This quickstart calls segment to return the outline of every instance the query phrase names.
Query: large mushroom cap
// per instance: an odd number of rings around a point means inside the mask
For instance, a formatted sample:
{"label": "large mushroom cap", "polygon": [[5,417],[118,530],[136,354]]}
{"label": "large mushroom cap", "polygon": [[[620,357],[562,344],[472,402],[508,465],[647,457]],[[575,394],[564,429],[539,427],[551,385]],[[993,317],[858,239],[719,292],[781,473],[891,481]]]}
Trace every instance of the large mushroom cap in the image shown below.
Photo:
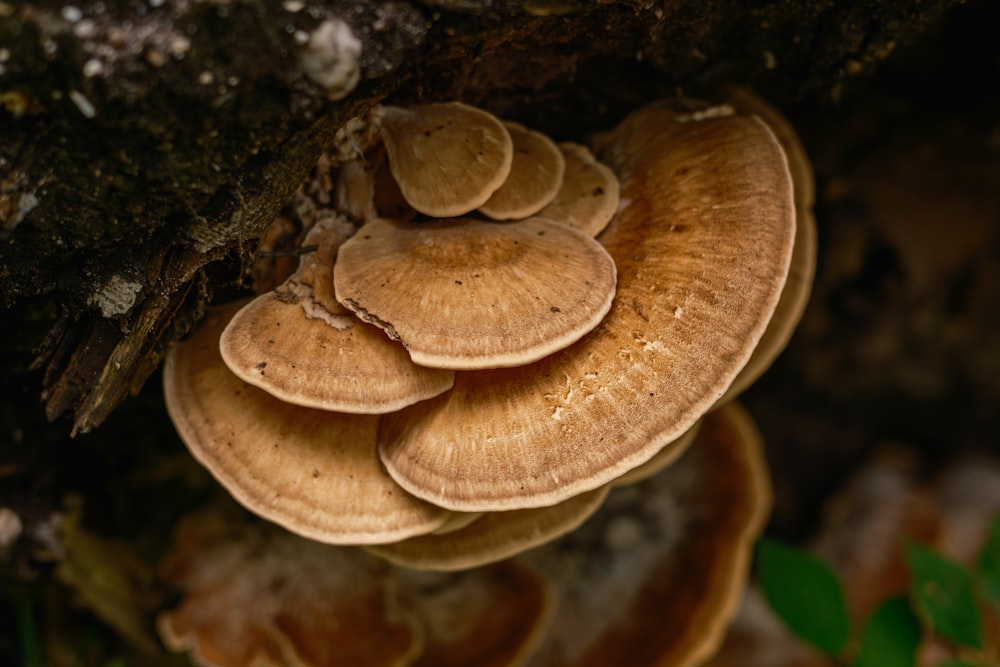
{"label": "large mushroom cap", "polygon": [[574,345],[529,366],[458,374],[452,392],[384,417],[380,427],[380,455],[391,475],[414,494],[454,510],[492,511],[549,505],[602,485],[644,462],[692,426],[721,397],[750,356],[774,311],[788,271],[794,233],[792,185],[782,150],[772,134],[758,119],[736,116],[678,122],[655,105],[638,112],[613,133],[604,158],[621,178],[624,206],[600,238],[618,268],[618,289],[610,312],[596,329]]}
{"label": "large mushroom cap", "polygon": [[219,334],[241,303],[211,311],[193,336],[172,348],[163,370],[166,406],[176,429],[193,454],[235,498],[252,511],[296,533],[322,542],[358,544],[394,541],[433,530],[444,522],[448,513],[411,496],[396,485],[380,466],[374,449],[378,417],[315,410],[285,403],[237,378],[225,367],[218,350]]}
{"label": "large mushroom cap", "polygon": [[366,321],[371,322],[402,342],[417,365],[457,369],[491,368],[525,364],[564,348],[595,327],[610,307],[615,288],[615,264],[602,246],[587,235],[551,221],[534,218],[503,224],[464,219],[409,223],[378,219],[369,222],[341,247],[333,273],[337,299]]}
{"label": "large mushroom cap", "polygon": [[753,383],[768,368],[787,345],[804,312],[809,299],[816,268],[817,250],[817,230],[813,207],[815,199],[815,181],[812,167],[805,150],[794,128],[781,113],[745,88],[729,88],[725,93],[727,100],[740,112],[755,115],[765,122],[774,134],[785,152],[793,182],[796,214],[796,234],[788,277],[774,314],[753,354],[722,400],[727,401],[738,395]]}
{"label": "large mushroom cap", "polygon": [[759,433],[745,409],[729,403],[706,416],[693,446],[674,465],[645,482],[613,490],[602,508],[584,526],[559,541],[521,555],[518,560],[538,567],[555,586],[556,613],[543,645],[528,663],[531,667],[606,667],[613,664],[634,667],[692,667],[703,663],[719,646],[745,587],[753,543],[762,530],[771,506],[770,486]]}
{"label": "large mushroom cap", "polygon": [[487,112],[456,102],[406,108],[391,106],[378,107],[373,113],[373,120],[383,139],[391,170],[407,202],[417,211],[433,217],[451,217],[463,215],[483,205],[503,183],[510,173],[513,153],[512,139],[502,122]]}
{"label": "large mushroom cap", "polygon": [[369,547],[369,551],[397,565],[420,570],[452,571],[476,567],[504,559],[555,539],[577,528],[600,507],[610,490],[608,485],[548,507],[486,513],[465,527],[442,534],[428,534],[393,543]]}

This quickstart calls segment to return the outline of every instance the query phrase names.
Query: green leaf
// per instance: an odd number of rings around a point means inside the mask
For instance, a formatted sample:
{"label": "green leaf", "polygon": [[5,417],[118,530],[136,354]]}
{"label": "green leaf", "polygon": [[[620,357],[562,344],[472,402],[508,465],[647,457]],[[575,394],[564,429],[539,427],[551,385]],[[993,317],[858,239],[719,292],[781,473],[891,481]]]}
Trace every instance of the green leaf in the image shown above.
{"label": "green leaf", "polygon": [[758,563],[760,580],[766,599],[777,614],[794,634],[831,655],[839,654],[848,639],[850,623],[841,585],[830,567],[815,557],[793,547],[765,538],[758,543]]}
{"label": "green leaf", "polygon": [[973,595],[972,582],[969,573],[958,564],[919,544],[911,543],[906,545],[906,559],[912,576],[911,591],[917,613],[939,635],[960,644],[976,648],[982,648],[982,637],[981,622]]}
{"label": "green leaf", "polygon": [[971,663],[960,659],[948,659],[937,664],[936,667],[983,667],[980,665],[975,663]]}
{"label": "green leaf", "polygon": [[980,554],[978,569],[979,579],[983,587],[983,592],[993,604],[1000,606],[1000,517],[997,517],[993,522],[985,544]]}
{"label": "green leaf", "polygon": [[921,639],[921,627],[906,598],[898,597],[884,602],[869,618],[864,630],[855,667],[914,667],[916,652]]}

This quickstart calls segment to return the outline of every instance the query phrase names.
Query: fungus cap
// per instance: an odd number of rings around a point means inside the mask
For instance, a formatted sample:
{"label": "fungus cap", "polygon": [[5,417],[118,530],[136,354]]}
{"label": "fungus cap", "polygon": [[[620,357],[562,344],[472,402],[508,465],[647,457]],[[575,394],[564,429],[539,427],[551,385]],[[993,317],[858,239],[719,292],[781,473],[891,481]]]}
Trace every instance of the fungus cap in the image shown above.
{"label": "fungus cap", "polygon": [[381,106],[372,111],[372,119],[382,136],[392,173],[406,201],[417,211],[433,217],[452,217],[466,214],[484,204],[503,183],[510,173],[513,154],[512,140],[502,122],[487,112],[456,102],[411,107]]}
{"label": "fungus cap", "polygon": [[455,369],[496,368],[529,363],[567,346],[594,328],[611,306],[616,280],[615,263],[599,243],[582,233],[551,221],[533,218],[503,224],[466,219],[408,223],[379,219],[370,221],[341,247],[333,273],[337,299],[363,320],[371,322],[404,345],[415,363],[424,366]]}
{"label": "fungus cap", "polygon": [[600,507],[607,495],[610,487],[604,486],[548,507],[486,513],[465,527],[442,534],[428,534],[393,543],[368,547],[370,552],[399,566],[421,570],[451,571],[472,568],[508,558],[529,549],[551,541],[577,528]]}
{"label": "fungus cap", "polygon": [[674,465],[642,483],[614,489],[601,509],[582,527],[561,540],[523,554],[517,560],[537,567],[555,587],[556,613],[541,647],[527,664],[531,667],[602,667],[613,665],[636,667],[691,667],[702,664],[719,646],[745,588],[754,541],[762,531],[771,506],[770,484],[759,433],[745,409],[731,402],[706,416],[694,443]]}
{"label": "fungus cap", "polygon": [[558,144],[566,165],[562,184],[555,198],[539,212],[537,216],[554,220],[575,228],[595,238],[607,225],[619,207],[620,191],[618,179],[610,168],[598,161],[587,147],[576,143],[565,142]]}
{"label": "fungus cap", "polygon": [[333,298],[333,266],[339,246],[353,228],[342,221],[326,217],[305,236],[304,245],[317,245],[314,251],[303,256],[295,274],[275,291],[256,298],[237,312],[223,331],[218,344],[222,359],[236,376],[285,402],[311,408],[360,414],[375,414],[389,412],[439,394],[453,386],[453,372],[416,366],[402,346],[388,339],[377,329],[360,321]]}
{"label": "fungus cap", "polygon": [[478,210],[485,215],[495,220],[521,219],[534,215],[554,199],[563,183],[565,164],[563,154],[553,141],[543,134],[530,130],[519,124],[507,121],[503,123],[512,137],[513,158],[510,172],[506,180]]}
{"label": "fungus cap", "polygon": [[175,544],[161,565],[161,577],[184,593],[176,608],[160,613],[156,624],[160,635],[171,650],[190,650],[195,663],[206,667],[336,667],[344,664],[356,667],[404,667],[412,664],[422,650],[422,633],[418,619],[397,598],[390,567],[357,549],[329,546],[306,540],[262,522],[250,523],[245,514],[212,508],[184,517],[175,531]]}
{"label": "fungus cap", "polygon": [[795,239],[788,277],[774,314],[749,361],[723,397],[722,403],[737,396],[759,378],[788,344],[806,308],[815,275],[817,256],[817,230],[813,207],[815,199],[815,181],[812,167],[807,154],[794,128],[779,111],[745,88],[732,87],[725,91],[726,98],[739,112],[757,115],[774,134],[784,150],[793,182],[796,217]]}
{"label": "fungus cap", "polygon": [[552,591],[546,580],[532,567],[511,560],[502,563],[457,573],[438,573],[398,570],[400,596],[424,628],[425,649],[413,667],[513,667],[523,664],[524,659],[536,648],[552,615]]}
{"label": "fungus cap", "polygon": [[733,116],[681,123],[657,105],[638,111],[610,136],[605,158],[622,182],[623,207],[599,239],[618,265],[618,288],[611,310],[600,325],[576,344],[528,366],[458,374],[451,392],[382,418],[378,451],[390,474],[407,490],[436,504],[460,511],[496,511],[550,505],[607,483],[644,462],[691,427],[720,398],[749,358],[776,306],[788,270],[794,234],[792,185],[783,153],[772,133],[757,119]]}
{"label": "fungus cap", "polygon": [[699,421],[692,427],[677,439],[667,444],[652,457],[640,465],[631,469],[613,481],[611,485],[615,487],[639,483],[657,474],[675,462],[695,441],[701,422]]}
{"label": "fungus cap", "polygon": [[170,351],[164,369],[164,389],[168,412],[182,439],[194,455],[236,499],[253,512],[296,533],[323,542],[345,544],[389,542],[432,531],[446,520],[447,512],[407,494],[391,480],[380,465],[374,450],[378,416],[354,415],[303,408],[279,400],[237,378],[225,367],[218,350],[219,334],[238,307],[239,303],[211,310],[195,333]]}

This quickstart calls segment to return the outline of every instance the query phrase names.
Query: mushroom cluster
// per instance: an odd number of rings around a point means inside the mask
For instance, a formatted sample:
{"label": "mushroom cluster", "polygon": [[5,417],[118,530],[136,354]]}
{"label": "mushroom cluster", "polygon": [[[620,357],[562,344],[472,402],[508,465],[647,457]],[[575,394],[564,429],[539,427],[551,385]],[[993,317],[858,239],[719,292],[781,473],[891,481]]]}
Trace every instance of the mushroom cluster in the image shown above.
{"label": "mushroom cluster", "polygon": [[423,572],[393,566],[360,550],[316,543],[252,520],[232,506],[206,508],[179,523],[174,547],[162,563],[161,575],[182,594],[174,608],[160,613],[156,626],[169,648],[190,651],[199,664],[214,667],[354,666],[481,667],[689,666],[699,664],[718,647],[743,588],[753,543],[767,517],[771,499],[761,440],[747,412],[732,402],[708,415],[693,446],[661,475],[613,490],[604,506],[578,531],[505,562],[458,572]]}
{"label": "mushroom cluster", "polygon": [[556,145],[543,135],[459,103],[377,108],[370,117],[371,145],[340,167],[337,210],[327,211],[307,235],[299,268],[282,286],[249,302],[215,309],[191,338],[173,347],[164,374],[168,410],[188,448],[250,510],[305,537],[332,544],[364,545],[393,562],[428,569],[461,569],[506,557],[569,532],[600,507],[612,485],[641,479],[674,460],[687,447],[702,416],[755,380],[783,347],[805,304],[814,256],[808,163],[785,121],[755,98],[735,96],[732,104],[713,107],[656,103],[639,110],[593,144],[601,162],[582,144]]}

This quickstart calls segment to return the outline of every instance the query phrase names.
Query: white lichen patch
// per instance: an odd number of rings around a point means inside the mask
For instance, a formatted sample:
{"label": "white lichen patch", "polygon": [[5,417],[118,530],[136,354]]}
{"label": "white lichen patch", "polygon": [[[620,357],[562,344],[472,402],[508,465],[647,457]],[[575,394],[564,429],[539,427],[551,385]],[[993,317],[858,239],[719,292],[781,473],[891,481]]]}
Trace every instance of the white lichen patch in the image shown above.
{"label": "white lichen patch", "polygon": [[360,80],[360,68],[359,61],[362,45],[347,23],[339,19],[332,18],[324,21],[311,32],[306,46],[301,55],[301,64],[306,75],[326,90],[328,97],[332,100],[342,99],[352,92]]}
{"label": "white lichen patch", "polygon": [[109,318],[122,315],[128,312],[135,303],[142,286],[141,282],[128,280],[119,275],[114,275],[96,291],[88,297],[87,304],[98,308],[105,318]]}

